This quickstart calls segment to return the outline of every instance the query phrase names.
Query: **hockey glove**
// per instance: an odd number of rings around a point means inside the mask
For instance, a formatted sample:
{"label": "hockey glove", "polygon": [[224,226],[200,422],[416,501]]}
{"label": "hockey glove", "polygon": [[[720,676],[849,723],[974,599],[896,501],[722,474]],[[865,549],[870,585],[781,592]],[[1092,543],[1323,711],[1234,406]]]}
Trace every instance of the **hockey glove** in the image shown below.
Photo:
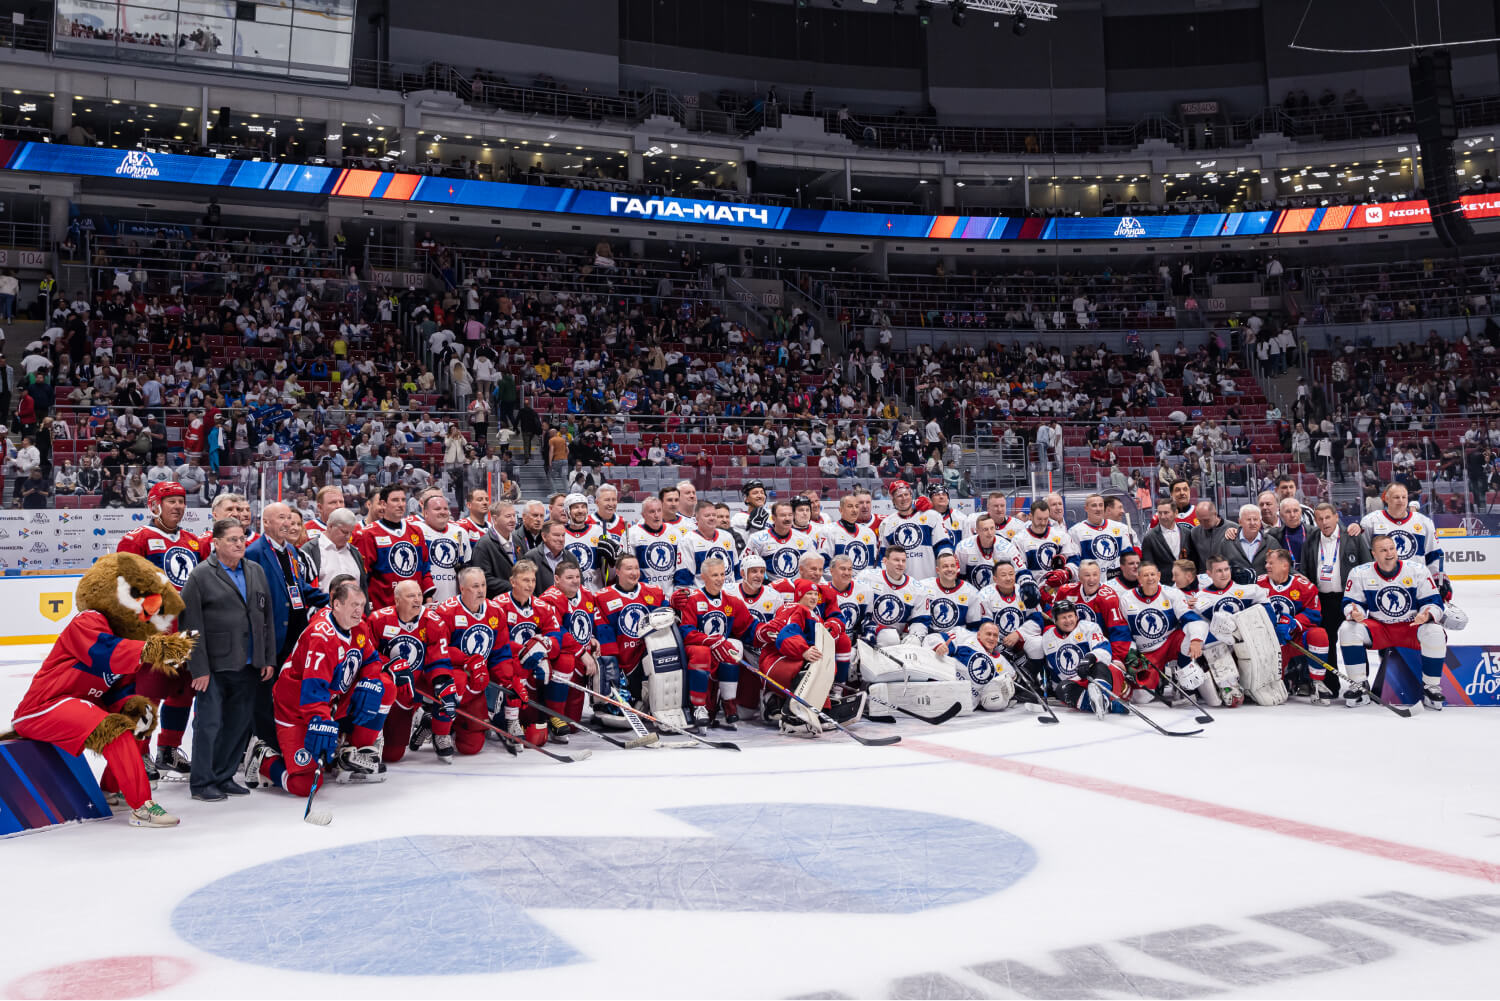
{"label": "hockey glove", "polygon": [[309,721],[304,738],[304,747],[312,756],[313,760],[321,763],[332,759],[337,749],[339,737],[339,729],[337,723],[318,714]]}
{"label": "hockey glove", "polygon": [[357,683],[350,696],[348,716],[358,725],[371,726],[373,721],[378,721],[382,715],[382,706],[384,695],[384,682],[378,678],[364,678]]}
{"label": "hockey glove", "polygon": [[434,714],[439,720],[450,721],[455,718],[458,704],[458,695],[457,688],[454,678],[450,675],[444,674],[433,678],[433,699],[438,704]]}
{"label": "hockey glove", "polygon": [[768,506],[764,505],[750,513],[747,519],[747,528],[749,532],[753,533],[764,529],[769,522],[769,513]]}
{"label": "hockey glove", "polygon": [[398,661],[392,673],[396,704],[407,709],[412,708],[416,703],[416,697],[412,669],[403,661]]}
{"label": "hockey glove", "polygon": [[1034,581],[1028,579],[1021,582],[1018,586],[1018,590],[1023,606],[1029,610],[1037,608],[1040,603],[1040,592]]}
{"label": "hockey glove", "polygon": [[1130,677],[1139,680],[1151,669],[1152,665],[1139,651],[1133,647],[1126,653],[1124,660],[1125,673]]}
{"label": "hockey glove", "polygon": [[1291,617],[1284,615],[1278,615],[1275,620],[1274,625],[1274,629],[1279,643],[1283,646],[1290,642],[1295,623]]}

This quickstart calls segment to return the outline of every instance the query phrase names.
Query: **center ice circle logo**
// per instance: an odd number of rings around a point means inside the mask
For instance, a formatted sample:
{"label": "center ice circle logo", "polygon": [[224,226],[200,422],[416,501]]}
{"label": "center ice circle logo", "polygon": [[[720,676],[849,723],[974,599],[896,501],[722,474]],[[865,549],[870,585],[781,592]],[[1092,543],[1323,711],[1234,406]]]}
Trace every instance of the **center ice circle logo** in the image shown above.
{"label": "center ice circle logo", "polygon": [[1412,601],[1409,590],[1402,587],[1384,587],[1377,592],[1376,605],[1381,612],[1393,618],[1399,618],[1411,611]]}
{"label": "center ice circle logo", "polygon": [[673,547],[664,543],[653,543],[645,547],[645,561],[648,569],[657,573],[666,572],[675,569],[677,550]]}
{"label": "center ice circle logo", "polygon": [[1149,641],[1160,640],[1166,636],[1169,628],[1168,618],[1161,610],[1154,608],[1147,608],[1140,612],[1137,618],[1136,631],[1145,639]]}
{"label": "center ice circle logo", "polygon": [[469,657],[487,658],[494,647],[495,639],[495,632],[488,625],[476,624],[464,631],[459,644],[461,650]]}
{"label": "center ice circle logo", "polygon": [[874,604],[875,619],[885,625],[894,624],[902,618],[905,608],[904,604],[898,596],[888,594],[877,597]]}
{"label": "center ice circle logo", "polygon": [[198,555],[185,547],[173,546],[164,553],[162,563],[163,569],[171,583],[179,590],[186,585],[189,576],[198,563]]}
{"label": "center ice circle logo", "polygon": [[409,667],[415,668],[423,666],[425,651],[421,641],[414,636],[403,633],[390,640],[387,645],[387,659],[393,662],[402,660]]}
{"label": "center ice circle logo", "polygon": [[648,612],[644,606],[637,604],[629,604],[619,612],[617,618],[620,632],[628,638],[638,639],[644,636],[647,630],[648,618]]}
{"label": "center ice circle logo", "polygon": [[408,578],[414,576],[417,570],[419,560],[417,548],[410,541],[402,540],[392,545],[388,553],[388,561],[393,574],[402,578]]}
{"label": "center ice circle logo", "polygon": [[1389,537],[1395,542],[1398,558],[1407,559],[1416,555],[1417,549],[1416,537],[1412,533],[1400,530],[1388,532]]}
{"label": "center ice circle logo", "polygon": [[892,534],[892,539],[900,549],[911,550],[921,545],[922,539],[921,529],[916,524],[903,524],[898,526]]}
{"label": "center ice circle logo", "polygon": [[452,539],[437,537],[428,540],[430,560],[433,567],[448,569],[454,567],[457,561],[457,545]]}
{"label": "center ice circle logo", "polygon": [[[723,937],[746,910],[806,923],[826,913],[870,924],[859,932],[876,936],[893,915],[918,916],[1001,893],[1027,876],[1037,865],[1033,846],[1005,830],[952,816],[866,805],[755,802],[682,807],[659,811],[689,835],[601,840],[588,830],[548,836],[483,835],[484,819],[459,818],[455,834],[421,834],[358,842],[291,855],[231,872],[187,895],[171,914],[172,930],[188,944],[217,956],[284,970],[339,976],[471,976],[547,969],[599,960],[587,935],[573,933],[567,920],[541,922],[531,911],[634,909],[628,920],[646,935],[658,934],[663,912],[694,911],[695,926]],[[406,923],[381,920],[330,949],[327,931],[352,912],[395,913],[409,896],[413,871],[444,886],[445,921],[424,929],[424,948],[412,950]],[[870,859],[889,858],[896,843],[912,865],[870,865]],[[309,872],[319,873],[317,894],[306,892]]]}

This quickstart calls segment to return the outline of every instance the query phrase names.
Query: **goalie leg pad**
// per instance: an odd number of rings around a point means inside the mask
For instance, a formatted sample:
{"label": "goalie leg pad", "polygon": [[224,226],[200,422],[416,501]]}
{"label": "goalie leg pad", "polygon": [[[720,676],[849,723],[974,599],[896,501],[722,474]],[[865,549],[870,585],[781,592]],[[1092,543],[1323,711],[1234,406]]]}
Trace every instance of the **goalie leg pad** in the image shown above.
{"label": "goalie leg pad", "polygon": [[1237,612],[1234,617],[1238,640],[1233,647],[1244,692],[1255,702],[1262,705],[1278,705],[1287,701],[1287,691],[1282,679],[1281,647],[1270,619],[1261,608],[1253,607]]}
{"label": "goalie leg pad", "polygon": [[643,690],[648,706],[648,711],[673,727],[686,728],[687,720],[683,710],[686,698],[686,673],[689,667],[687,652],[677,628],[655,629],[644,638],[646,651],[642,660]]}
{"label": "goalie leg pad", "polygon": [[956,702],[961,706],[960,714],[965,715],[974,712],[975,704],[971,686],[966,682],[949,680],[878,683],[869,687],[869,715],[878,718],[892,718],[892,706],[931,716],[944,712]]}
{"label": "goalie leg pad", "polygon": [[1243,698],[1238,667],[1235,660],[1232,646],[1227,643],[1214,643],[1203,646],[1203,656],[1208,665],[1211,683],[1208,687],[1213,688],[1225,704],[1231,707],[1238,705]]}

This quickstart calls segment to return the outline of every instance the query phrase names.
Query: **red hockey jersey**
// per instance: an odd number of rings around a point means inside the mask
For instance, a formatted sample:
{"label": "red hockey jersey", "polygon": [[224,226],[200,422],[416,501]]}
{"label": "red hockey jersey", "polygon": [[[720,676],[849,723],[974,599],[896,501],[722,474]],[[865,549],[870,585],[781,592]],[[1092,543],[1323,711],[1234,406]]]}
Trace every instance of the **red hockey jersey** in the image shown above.
{"label": "red hockey jersey", "polygon": [[[423,628],[426,635],[426,670],[460,669],[469,674],[470,678],[486,677],[499,683],[504,679],[496,670],[511,657],[503,624],[503,612],[497,599],[486,599],[477,611],[464,606],[461,596],[455,596],[426,609],[423,615]],[[471,682],[470,690],[482,690],[483,686]]]}
{"label": "red hockey jersey", "polygon": [[376,608],[394,604],[393,587],[402,580],[416,580],[426,595],[434,590],[427,547],[422,530],[407,522],[394,526],[382,520],[374,524],[357,529],[350,543],[360,555],[367,574],[369,600]]}
{"label": "red hockey jersey", "polygon": [[13,717],[18,721],[39,714],[61,699],[76,698],[111,709],[134,692],[134,677],[139,668],[144,642],[114,636],[106,617],[98,611],[88,610],[80,613],[67,624],[33,678]]}
{"label": "red hockey jersey", "polygon": [[[330,609],[324,608],[313,613],[287,661],[276,678],[273,692],[276,709],[276,723],[280,726],[302,726],[314,715],[332,719],[343,707],[344,696],[353,688],[363,669],[370,666],[381,667],[384,662],[363,620],[347,633],[336,624]],[[298,718],[283,718],[294,708]]]}
{"label": "red hockey jersey", "polygon": [[756,621],[741,599],[724,590],[717,596],[711,596],[702,588],[686,588],[674,592],[671,600],[681,619],[681,627],[685,641],[692,642],[697,638],[729,637],[748,643],[752,641]]}
{"label": "red hockey jersey", "polygon": [[1065,598],[1078,605],[1080,619],[1094,621],[1110,644],[1112,659],[1123,660],[1130,648],[1131,638],[1128,621],[1121,606],[1117,593],[1107,584],[1102,584],[1092,596],[1083,597],[1081,584],[1073,582],[1061,586],[1055,596],[1052,603]]}
{"label": "red hockey jersey", "polygon": [[559,621],[562,653],[575,654],[589,649],[595,638],[595,622],[598,606],[596,596],[581,586],[571,602],[556,585],[539,595],[537,600],[550,606]]}
{"label": "red hockey jersey", "polygon": [[119,540],[116,551],[136,554],[146,559],[161,570],[176,589],[180,591],[193,570],[209,551],[201,539],[179,526],[175,533],[166,532],[152,524],[133,529]]}
{"label": "red hockey jersey", "polygon": [[667,600],[661,588],[640,583],[635,590],[628,592],[617,586],[603,589],[596,593],[595,631],[601,646],[601,655],[618,657],[629,664],[634,664],[636,656],[643,648],[643,639],[649,629],[648,620],[651,611],[667,606]]}

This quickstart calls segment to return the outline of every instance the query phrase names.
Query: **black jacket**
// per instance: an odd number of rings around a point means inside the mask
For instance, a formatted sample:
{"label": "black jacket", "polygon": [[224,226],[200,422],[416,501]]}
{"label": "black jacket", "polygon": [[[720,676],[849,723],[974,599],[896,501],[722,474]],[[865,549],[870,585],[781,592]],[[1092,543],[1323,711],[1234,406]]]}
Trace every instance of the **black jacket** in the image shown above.
{"label": "black jacket", "polygon": [[[1176,559],[1183,558],[1184,552],[1172,552],[1160,526],[1148,530],[1142,540],[1142,563],[1154,563],[1161,569],[1163,579],[1170,580],[1170,566]],[[1185,526],[1179,529],[1180,547],[1185,550],[1188,542],[1188,532]]]}
{"label": "black jacket", "polygon": [[[1373,560],[1366,533],[1351,538],[1347,533],[1347,526],[1340,524],[1337,533],[1339,544],[1338,556],[1340,573],[1339,582],[1341,588],[1347,583],[1350,573],[1358,566]],[[1313,532],[1304,543],[1298,570],[1317,587],[1318,585],[1318,550],[1322,532]]]}
{"label": "black jacket", "polygon": [[510,576],[515,563],[514,548],[507,549],[488,531],[483,538],[473,547],[469,565],[482,569],[485,573],[487,588],[487,597],[492,598],[510,592]]}

